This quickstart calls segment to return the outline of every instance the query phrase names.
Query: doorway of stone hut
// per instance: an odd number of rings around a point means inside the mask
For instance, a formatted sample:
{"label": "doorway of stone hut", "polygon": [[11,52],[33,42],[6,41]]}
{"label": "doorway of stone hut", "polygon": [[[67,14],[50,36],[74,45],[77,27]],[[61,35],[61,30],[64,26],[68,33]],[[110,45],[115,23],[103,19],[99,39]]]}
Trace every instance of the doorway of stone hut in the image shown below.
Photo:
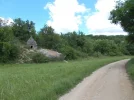
{"label": "doorway of stone hut", "polygon": [[34,46],[31,46],[31,50],[33,47]]}

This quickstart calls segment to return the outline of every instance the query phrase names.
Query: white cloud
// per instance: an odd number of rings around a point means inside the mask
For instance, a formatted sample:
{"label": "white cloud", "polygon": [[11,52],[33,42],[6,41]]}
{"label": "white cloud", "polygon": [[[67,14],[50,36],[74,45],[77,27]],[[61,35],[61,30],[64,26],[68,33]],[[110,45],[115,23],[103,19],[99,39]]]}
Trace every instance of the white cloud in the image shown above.
{"label": "white cloud", "polygon": [[90,10],[86,8],[84,4],[79,4],[77,0],[56,0],[52,3],[47,3],[47,6],[46,4],[45,9],[49,9],[50,20],[47,21],[47,23],[48,25],[53,27],[54,28],[56,32],[60,33],[61,32],[65,33],[71,31],[78,31],[79,29],[79,25],[83,24],[82,23],[83,15],[89,11]]}
{"label": "white cloud", "polygon": [[11,26],[13,23],[14,22],[13,19],[9,18],[6,19],[2,17],[0,17],[0,22],[2,25],[3,26]]}
{"label": "white cloud", "polygon": [[116,4],[117,3],[113,0],[98,0],[96,4],[95,3],[96,12],[95,12],[91,15],[87,17],[86,16],[87,20],[86,25],[89,30],[89,33],[91,33],[95,35],[118,35],[123,34],[121,35],[125,35],[128,33],[123,32],[122,27],[121,29],[120,25],[115,25],[110,23],[110,20],[108,20],[110,13],[111,10],[114,9],[114,8]]}

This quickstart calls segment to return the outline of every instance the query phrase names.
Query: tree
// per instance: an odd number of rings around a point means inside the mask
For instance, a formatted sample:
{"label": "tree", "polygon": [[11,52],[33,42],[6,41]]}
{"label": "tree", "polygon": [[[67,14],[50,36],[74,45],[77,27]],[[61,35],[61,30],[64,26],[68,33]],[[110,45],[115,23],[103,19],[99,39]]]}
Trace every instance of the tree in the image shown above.
{"label": "tree", "polygon": [[39,37],[38,42],[39,46],[49,49],[57,50],[61,42],[61,38],[60,38],[59,34],[57,34],[55,33],[53,28],[50,26],[45,25],[40,31],[38,35],[38,39]]}
{"label": "tree", "polygon": [[134,44],[128,44],[126,47],[129,52],[130,55],[134,55]]}
{"label": "tree", "polygon": [[121,1],[118,1],[116,6],[115,9],[110,12],[110,20],[112,20],[112,23],[116,24],[120,24],[124,31],[128,32],[129,33],[128,38],[127,38],[130,43],[134,43],[134,0],[126,0],[125,2]]}
{"label": "tree", "polygon": [[75,31],[73,32],[68,32],[67,34],[63,35],[62,34],[62,38],[63,38],[67,41],[70,46],[76,49],[78,49],[82,51],[82,47],[83,49],[86,42],[86,40],[84,34],[82,32],[76,33]]}
{"label": "tree", "polygon": [[50,26],[45,25],[40,31],[40,33],[47,34],[54,34],[55,33],[53,28]]}
{"label": "tree", "polygon": [[13,29],[12,27],[13,31],[13,32],[15,36],[16,37],[21,41],[25,41],[25,42],[31,37],[29,36],[33,36],[35,39],[36,33],[35,28],[34,24],[35,25],[32,21],[26,20],[28,21],[24,21],[19,18],[14,20]]}
{"label": "tree", "polygon": [[0,42],[7,42],[12,40],[13,39],[13,35],[12,28],[7,26],[2,26],[4,27],[0,27]]}
{"label": "tree", "polygon": [[16,60],[19,56],[19,46],[17,46],[18,41],[17,43],[15,42],[14,44],[14,38],[12,30],[12,28],[7,26],[2,26],[4,27],[0,27],[0,62],[4,62],[3,63]]}
{"label": "tree", "polygon": [[110,40],[104,39],[106,40],[97,40],[95,41],[94,50],[95,52],[99,52],[104,55],[108,55],[113,56],[120,55],[121,53],[119,50],[119,46],[114,42],[116,41]]}

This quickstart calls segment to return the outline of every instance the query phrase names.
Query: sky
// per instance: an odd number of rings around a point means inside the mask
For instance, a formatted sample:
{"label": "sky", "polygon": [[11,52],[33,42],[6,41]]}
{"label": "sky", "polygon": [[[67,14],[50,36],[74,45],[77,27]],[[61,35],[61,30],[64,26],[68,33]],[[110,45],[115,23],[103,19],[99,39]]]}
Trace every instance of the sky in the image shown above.
{"label": "sky", "polygon": [[52,26],[55,30],[56,33],[65,33],[75,31],[81,31],[85,33],[85,34],[102,35],[124,35],[128,34],[124,32],[120,26],[121,25],[117,25],[111,24],[110,20],[108,20],[110,13],[111,10],[114,9],[115,5],[116,5],[115,0],[0,0],[0,17],[1,17],[5,19],[11,18],[10,19],[20,18],[23,20],[29,20],[34,22],[35,23],[36,31],[38,31],[45,25]]}

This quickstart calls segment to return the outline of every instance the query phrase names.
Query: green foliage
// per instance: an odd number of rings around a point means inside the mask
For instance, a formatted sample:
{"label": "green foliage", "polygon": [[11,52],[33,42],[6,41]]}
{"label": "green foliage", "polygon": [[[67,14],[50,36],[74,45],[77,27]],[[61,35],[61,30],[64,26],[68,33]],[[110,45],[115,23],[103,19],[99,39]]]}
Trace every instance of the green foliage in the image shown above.
{"label": "green foliage", "polygon": [[134,58],[130,60],[127,64],[127,72],[132,80],[134,81]]}
{"label": "green foliage", "polygon": [[126,47],[130,55],[134,55],[134,44],[128,44]]}
{"label": "green foliage", "polygon": [[62,38],[66,40],[70,46],[76,49],[79,49],[80,50],[84,47],[85,43],[85,37],[83,33],[81,32],[78,33],[74,32],[70,32],[64,35],[62,33]]}
{"label": "green foliage", "polygon": [[32,61],[35,63],[44,63],[49,62],[50,59],[44,55],[40,53],[34,53],[32,56]]}
{"label": "green foliage", "polygon": [[83,57],[87,57],[87,54],[84,53],[74,49],[75,48],[73,48],[69,46],[65,46],[61,48],[60,49],[59,51],[65,55],[65,59],[68,60],[79,59],[77,58]]}
{"label": "green foliage", "polygon": [[26,20],[28,21],[23,21],[22,19],[18,18],[19,19],[15,19],[14,22],[12,29],[15,37],[17,37],[20,41],[25,42],[31,37],[29,36],[33,36],[35,39],[36,35],[35,26],[33,25],[35,25],[32,21]]}
{"label": "green foliage", "polygon": [[1,54],[0,58],[0,62],[4,63],[9,62],[15,61],[15,60],[19,58],[19,54],[20,52],[19,47],[18,47],[13,44],[11,44],[7,42],[8,43],[0,43],[0,56]]}
{"label": "green foliage", "polygon": [[40,30],[42,31],[40,31],[38,36],[39,36],[38,42],[39,46],[40,46],[44,48],[50,49],[57,50],[60,45],[61,39],[61,37],[57,34],[55,33],[53,28],[49,26],[43,26],[45,27]]}
{"label": "green foliage", "polygon": [[117,4],[115,8],[115,9],[110,12],[110,20],[112,20],[112,23],[116,24],[120,24],[121,26],[124,30],[125,31],[129,33],[128,40],[130,43],[134,43],[134,12],[133,14],[134,10],[134,5],[133,7],[134,3],[134,0],[125,0],[125,2],[124,2],[120,0],[116,2],[118,3]]}
{"label": "green foliage", "polygon": [[69,60],[73,59],[77,59],[78,57],[75,50],[72,48],[68,46],[64,46],[66,47],[62,47],[60,51],[61,52],[66,56],[65,59]]}
{"label": "green foliage", "polygon": [[7,42],[13,40],[13,36],[14,38],[13,34],[12,29],[11,27],[4,26],[6,27],[0,27],[0,42]]}
{"label": "green foliage", "polygon": [[14,38],[12,37],[14,37],[12,33],[11,27],[0,27],[0,62],[5,63],[15,61],[19,56],[20,50],[18,45],[17,47],[17,43],[12,42],[14,41]]}
{"label": "green foliage", "polygon": [[20,47],[15,45],[12,45],[10,52],[10,53],[9,57],[10,61],[14,61],[18,60],[20,53]]}
{"label": "green foliage", "polygon": [[[107,56],[114,56],[121,55],[125,54],[125,55],[129,54],[129,53],[126,47],[127,44],[125,38],[127,37],[122,35],[116,36],[103,36],[103,35],[98,36],[86,35],[88,36],[81,34],[83,33],[70,32],[66,34],[62,34],[61,36],[65,42],[66,44],[66,47],[70,47],[73,48],[78,51],[81,52],[82,55],[83,51],[86,55],[85,54],[85,58],[86,56],[87,55],[92,56],[97,56],[95,57],[104,55]],[[59,48],[58,50],[63,53],[66,54],[68,53],[64,53],[63,50],[67,52],[69,52],[68,48],[67,48],[64,50],[63,48],[62,52]],[[73,56],[72,58],[77,58],[77,56]],[[65,47],[65,45],[63,45],[62,48]],[[74,53],[74,51],[71,51],[70,49],[70,51]],[[73,55],[70,53],[69,53],[69,54]],[[80,57],[79,55],[78,57]]]}
{"label": "green foliage", "polygon": [[97,57],[101,57],[103,55],[99,52],[94,52],[92,55],[92,56]]}
{"label": "green foliage", "polygon": [[9,62],[9,58],[11,47],[10,43],[7,42],[3,43],[5,42],[1,42],[0,45],[0,53],[1,57],[0,55],[0,61],[6,63],[4,62]]}
{"label": "green foliage", "polygon": [[104,55],[108,55],[113,56],[121,55],[121,52],[119,51],[119,47],[113,40],[109,40],[105,39],[107,40],[97,40],[94,47],[94,51],[99,52]]}
{"label": "green foliage", "polygon": [[0,56],[1,54],[0,58],[0,62],[5,63],[14,61],[18,59],[20,54],[20,47],[16,45],[9,42],[0,42]]}
{"label": "green foliage", "polygon": [[[49,59],[52,61],[63,60],[64,57],[65,56],[66,56],[65,59],[70,60],[81,58],[86,58],[84,57],[92,56],[99,57],[104,55],[105,56],[110,56],[125,55],[134,54],[133,51],[133,45],[126,42],[126,36],[121,35],[115,36],[107,36],[101,35],[97,36],[89,35],[84,35],[84,33],[82,32],[67,32],[69,33],[58,35],[60,34],[55,33],[54,29],[50,26],[45,25],[38,33],[37,35],[35,29],[35,25],[32,21],[26,20],[28,21],[23,21],[22,19],[18,18],[19,19],[15,19],[14,22],[13,26],[7,27],[0,27],[0,54],[2,55],[0,58],[0,62],[7,62],[13,60],[18,59],[18,56],[20,56],[18,61],[21,62],[30,62],[32,58],[28,57],[28,51],[24,49],[27,47],[26,44],[26,43],[30,36],[31,36],[36,40],[38,48],[44,48],[54,50],[58,52],[63,54],[64,56],[61,56],[61,58],[57,58]],[[40,60],[46,58],[41,58],[42,56],[38,58],[35,57],[35,62],[44,62]],[[132,37],[133,39],[133,35],[128,35]],[[20,45],[21,47],[21,53],[20,50]],[[37,54],[34,55],[37,56]]]}

